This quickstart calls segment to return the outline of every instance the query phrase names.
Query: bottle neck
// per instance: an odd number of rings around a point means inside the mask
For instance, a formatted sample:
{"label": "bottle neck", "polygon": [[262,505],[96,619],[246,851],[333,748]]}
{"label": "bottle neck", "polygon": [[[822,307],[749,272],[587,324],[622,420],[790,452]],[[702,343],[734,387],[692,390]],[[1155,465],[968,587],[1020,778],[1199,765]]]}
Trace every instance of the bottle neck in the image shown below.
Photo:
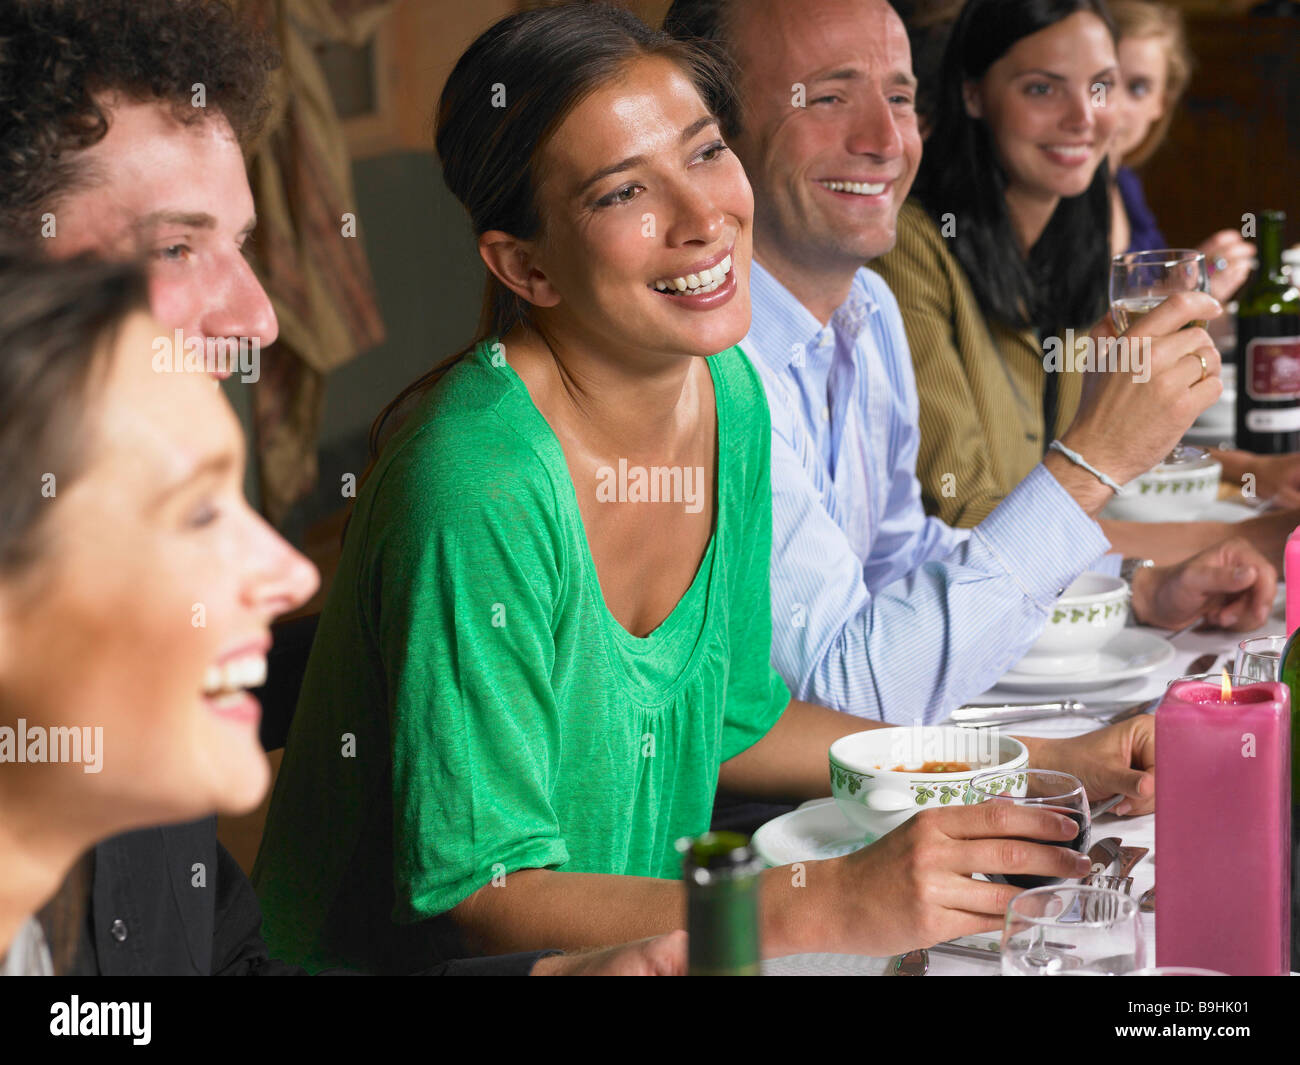
{"label": "bottle neck", "polygon": [[1257,244],[1260,268],[1260,274],[1274,280],[1284,279],[1281,256],[1283,243],[1283,231],[1285,223],[1285,216],[1279,212],[1264,212],[1261,216]]}

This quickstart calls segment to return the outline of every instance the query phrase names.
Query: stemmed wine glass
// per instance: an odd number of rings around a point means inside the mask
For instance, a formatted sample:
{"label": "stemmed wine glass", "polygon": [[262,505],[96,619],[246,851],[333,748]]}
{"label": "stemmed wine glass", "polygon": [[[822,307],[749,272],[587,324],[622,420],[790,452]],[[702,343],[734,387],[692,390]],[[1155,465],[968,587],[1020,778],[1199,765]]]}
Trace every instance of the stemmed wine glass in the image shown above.
{"label": "stemmed wine glass", "polygon": [[[1053,841],[1034,839],[1025,842],[1058,846],[1086,853],[1089,847],[1091,825],[1089,805],[1083,783],[1071,774],[1048,770],[1026,769],[1012,772],[994,771],[983,773],[973,778],[968,786],[967,803],[998,801],[1051,810],[1069,817],[1079,825],[1079,833],[1071,839]],[[1028,874],[985,874],[989,880],[1024,888],[1034,888],[1061,883],[1063,878]],[[1025,777],[1025,795],[1011,794],[1013,778]]]}
{"label": "stemmed wine glass", "polygon": [[1001,943],[1002,976],[1103,975],[1127,975],[1144,967],[1145,949],[1138,901],[1118,890],[1071,885],[1026,890],[1009,902]]}
{"label": "stemmed wine glass", "polygon": [[[1135,319],[1152,310],[1170,296],[1178,292],[1197,291],[1209,293],[1209,278],[1204,254],[1191,249],[1158,249],[1146,251],[1125,253],[1112,257],[1109,281],[1109,300],[1114,323],[1119,334],[1125,333]],[[1164,463],[1178,462],[1182,457],[1183,446],[1180,442],[1165,458]],[[1208,320],[1194,320],[1186,325],[1207,328]]]}

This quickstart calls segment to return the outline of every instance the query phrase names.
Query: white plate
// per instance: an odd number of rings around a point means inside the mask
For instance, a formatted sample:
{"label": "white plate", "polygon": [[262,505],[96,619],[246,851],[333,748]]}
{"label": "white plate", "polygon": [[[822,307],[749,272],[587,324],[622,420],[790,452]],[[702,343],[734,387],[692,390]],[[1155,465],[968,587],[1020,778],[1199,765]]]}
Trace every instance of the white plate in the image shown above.
{"label": "white plate", "polygon": [[837,857],[859,850],[869,842],[867,836],[841,812],[834,798],[807,803],[792,812],[777,817],[761,826],[751,838],[751,844],[760,857],[770,866],[780,866],[802,861],[809,861]]}
{"label": "white plate", "polygon": [[996,686],[1003,689],[1029,691],[1074,691],[1091,690],[1150,673],[1174,657],[1175,649],[1165,638],[1139,629],[1124,629],[1099,648],[1097,661],[1088,669],[1077,673],[1063,672],[1047,674],[1017,672],[1014,668],[1000,678]]}

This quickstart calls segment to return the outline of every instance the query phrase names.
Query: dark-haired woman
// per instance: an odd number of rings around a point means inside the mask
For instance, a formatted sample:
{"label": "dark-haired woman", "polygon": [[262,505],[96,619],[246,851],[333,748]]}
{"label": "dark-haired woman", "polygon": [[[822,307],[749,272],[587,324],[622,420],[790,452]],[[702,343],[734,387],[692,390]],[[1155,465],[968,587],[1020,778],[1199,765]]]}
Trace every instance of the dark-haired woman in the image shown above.
{"label": "dark-haired woman", "polygon": [[[78,861],[95,842],[131,829],[253,809],[266,791],[270,771],[258,738],[257,706],[245,689],[264,676],[271,618],[303,603],[316,588],[316,570],[249,509],[242,492],[243,445],[237,420],[206,375],[153,371],[154,339],[167,333],[148,313],[144,278],[129,267],[19,262],[0,256],[0,468],[5,497],[0,520],[0,972],[36,974],[67,970],[82,928],[92,872]],[[32,916],[58,893],[44,927]]]}
{"label": "dark-haired woman", "polygon": [[[510,16],[479,37],[453,70],[441,103],[437,145],[449,186],[468,208],[491,280],[485,339],[441,373],[385,448],[359,496],[279,776],[255,875],[273,948],[312,967],[344,962],[379,971],[410,967],[465,940],[477,951],[589,946],[666,931],[683,922],[676,839],[705,831],[718,785],[751,795],[800,798],[827,794],[826,746],[863,721],[793,700],[770,664],[770,426],[761,383],[736,344],[748,330],[752,195],[698,89],[708,74],[694,53],[611,7],[575,4]],[[963,874],[1009,857],[990,835],[1064,839],[1065,826],[1046,816],[1011,826],[975,806],[916,818],[872,847],[809,872],[776,869],[764,875],[764,948],[774,954],[821,947],[879,954],[999,923],[1008,893]],[[1146,804],[1149,729],[1035,748],[1037,760],[1070,759],[1100,793],[1112,784]],[[1077,855],[1030,843],[1010,859],[1072,872]]]}
{"label": "dark-haired woman", "polygon": [[[1047,368],[1051,345],[1086,336],[1107,311],[1109,210],[1106,159],[1116,121],[1115,108],[1105,105],[1118,79],[1114,26],[1101,0],[969,0],[950,31],[939,96],[912,200],[900,211],[895,249],[873,263],[898,297],[916,370],[922,432],[917,466],[927,509],[953,526],[975,526],[1026,476],[1074,419],[1084,377],[1069,366]],[[1266,518],[1230,528],[1224,522],[1138,523],[1105,521],[1102,526],[1117,553],[1174,564],[1237,533],[1253,540],[1271,560],[1278,557],[1278,537]],[[1217,368],[1219,356],[1202,330],[1205,364]],[[1118,372],[1142,372],[1133,361]]]}

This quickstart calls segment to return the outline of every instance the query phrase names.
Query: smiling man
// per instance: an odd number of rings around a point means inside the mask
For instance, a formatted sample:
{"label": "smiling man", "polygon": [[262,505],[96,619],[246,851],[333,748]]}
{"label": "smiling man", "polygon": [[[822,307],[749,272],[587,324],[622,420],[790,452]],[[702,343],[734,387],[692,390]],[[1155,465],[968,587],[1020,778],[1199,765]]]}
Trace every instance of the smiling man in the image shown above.
{"label": "smiling man", "polygon": [[[257,222],[242,153],[267,111],[267,75],[277,62],[273,49],[218,0],[19,0],[0,11],[0,224],[10,237],[56,259],[87,252],[113,258],[144,258],[149,264],[150,310],[168,334],[202,342],[206,353],[215,342],[271,344],[277,336],[276,315],[242,251]],[[250,883],[216,837],[214,818],[128,834],[101,843],[93,852],[93,886],[77,956],[64,969],[74,975],[278,975],[303,971],[270,958],[260,933],[261,914]],[[542,957],[542,953],[447,963],[431,973],[675,973],[685,968],[684,936],[677,934],[592,954]],[[232,669],[218,662],[195,680],[218,712],[235,702],[248,712],[246,689],[265,679],[265,646]],[[176,624],[191,625],[188,612]]]}
{"label": "smiling man", "polygon": [[[956,530],[925,514],[916,473],[919,404],[908,346],[896,300],[879,276],[862,265],[889,250],[921,157],[910,52],[904,25],[886,0],[674,0],[664,27],[676,36],[704,41],[734,72],[734,92],[711,101],[752,182],[756,200],[751,332],[742,345],[762,374],[773,421],[773,661],[797,698],[896,723],[934,722],[996,681],[1032,644],[1059,592],[1110,548],[1095,519],[1112,490],[1054,451],[974,530]],[[1195,345],[1177,334],[1185,319],[1216,314],[1212,300],[1198,296],[1144,322],[1154,337],[1154,378],[1140,387],[1126,374],[1100,374],[1063,442],[1124,482],[1154,464],[1219,392],[1217,381],[1190,390],[1174,378]],[[1133,580],[1133,612],[1150,625],[1175,627],[1201,616],[1246,629],[1261,624],[1272,604],[1276,578],[1263,556],[1243,542],[1229,541],[1175,566],[1143,568]]]}

